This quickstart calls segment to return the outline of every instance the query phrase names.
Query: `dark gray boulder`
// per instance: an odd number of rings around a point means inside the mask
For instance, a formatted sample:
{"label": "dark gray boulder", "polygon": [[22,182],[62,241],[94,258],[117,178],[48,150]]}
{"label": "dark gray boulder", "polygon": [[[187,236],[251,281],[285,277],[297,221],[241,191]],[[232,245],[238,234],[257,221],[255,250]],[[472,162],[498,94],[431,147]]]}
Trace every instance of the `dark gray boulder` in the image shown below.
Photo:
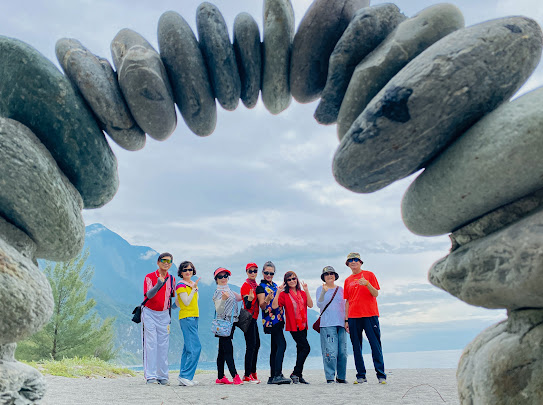
{"label": "dark gray boulder", "polygon": [[50,153],[35,135],[23,125],[10,119],[0,118],[0,173],[2,173],[2,186],[0,190],[0,215],[30,236],[37,246],[36,256],[50,260],[62,261],[71,259],[82,250],[84,239],[84,224],[81,213],[82,205],[81,197],[75,188],[60,170]]}
{"label": "dark gray boulder", "polygon": [[136,32],[127,28],[120,30],[111,43],[111,50],[114,64],[116,68],[120,87],[132,115],[141,129],[154,139],[161,141],[167,139],[176,128],[177,120],[173,95],[166,71],[159,54],[146,39]]}
{"label": "dark gray boulder", "polygon": [[208,68],[209,75],[215,96],[223,108],[229,111],[235,110],[238,106],[241,93],[241,83],[233,48],[229,38],[228,29],[225,21],[219,9],[215,5],[205,2],[198,6],[196,17],[196,21],[200,47]]}
{"label": "dark gray boulder", "polygon": [[[5,241],[16,249],[24,256],[34,261],[37,247],[35,242],[24,232],[0,216],[0,234]],[[37,265],[37,262],[34,263]]]}
{"label": "dark gray boulder", "polygon": [[300,23],[293,41],[292,50],[292,56],[290,64],[290,88],[293,96],[298,102],[305,103],[313,101],[319,97],[326,83],[330,56],[337,42],[347,27],[357,10],[369,6],[370,0],[315,0],[307,10]]}
{"label": "dark gray boulder", "polygon": [[413,17],[401,23],[371,54],[364,58],[356,68],[347,87],[337,118],[337,126],[338,136],[341,140],[352,124],[378,92],[409,62],[431,45],[452,32],[464,27],[464,19],[460,10],[454,5],[444,3],[428,7]]}
{"label": "dark gray boulder", "polygon": [[289,81],[290,62],[292,42],[294,34],[294,12],[290,0],[264,0],[263,53],[262,92],[262,99],[266,109],[273,114],[278,114],[288,108],[291,102],[291,95]]}
{"label": "dark gray boulder", "polygon": [[380,189],[419,170],[485,114],[513,95],[518,90],[533,71],[540,60],[542,44],[541,28],[534,20],[524,17],[509,17],[490,21],[456,31],[437,42],[409,63],[379,92],[353,124],[334,155],[333,172],[338,183],[353,191],[369,193]]}
{"label": "dark gray boulder", "polygon": [[57,58],[66,75],[79,91],[93,111],[101,126],[111,138],[122,148],[132,151],[140,150],[144,147],[146,139],[145,134],[137,125],[128,109],[119,87],[116,75],[108,61],[93,54],[76,39],[63,38],[57,41],[55,49]]}
{"label": "dark gray boulder", "polygon": [[253,108],[257,103],[261,85],[262,60],[261,51],[260,31],[256,22],[250,14],[246,13],[241,13],[236,16],[234,23],[234,39],[233,44],[239,71],[241,82],[241,99],[244,105],[248,108]]}
{"label": "dark gray boulder", "polygon": [[381,43],[394,29],[400,23],[406,19],[395,4],[386,3],[377,6],[362,8],[356,13],[336,45],[330,57],[326,84],[321,95],[321,100],[314,114],[315,119],[322,124],[332,124],[336,122],[340,107],[354,70],[358,63]]}
{"label": "dark gray boulder", "polygon": [[207,136],[214,131],[217,119],[217,110],[214,96],[204,59],[193,31],[183,17],[174,11],[167,11],[160,17],[158,25],[158,40],[161,58],[167,71],[177,105],[186,124],[194,133],[200,136]]}
{"label": "dark gray boulder", "polygon": [[112,199],[118,188],[117,161],[96,121],[83,100],[74,90],[67,78],[47,59],[32,47],[16,39],[0,37],[0,111],[0,115],[21,122],[33,132],[47,148],[63,172],[80,193],[86,208],[97,208],[103,206]]}

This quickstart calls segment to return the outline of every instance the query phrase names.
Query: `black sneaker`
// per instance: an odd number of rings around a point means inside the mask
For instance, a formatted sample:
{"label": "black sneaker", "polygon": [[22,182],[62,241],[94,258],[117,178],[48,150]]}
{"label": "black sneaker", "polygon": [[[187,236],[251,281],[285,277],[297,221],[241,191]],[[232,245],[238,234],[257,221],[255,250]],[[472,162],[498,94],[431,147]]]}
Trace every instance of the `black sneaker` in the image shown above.
{"label": "black sneaker", "polygon": [[268,384],[273,384],[272,380],[273,382],[273,377],[270,376],[268,379],[267,385]]}
{"label": "black sneaker", "polygon": [[292,382],[291,379],[286,378],[282,375],[274,376],[270,384],[275,384],[280,385],[285,384],[289,384]]}
{"label": "black sneaker", "polygon": [[293,384],[299,384],[300,382],[300,377],[297,376],[293,374],[291,374],[290,376],[290,380],[291,379]]}
{"label": "black sneaker", "polygon": [[333,384],[336,382],[333,380],[327,380],[327,384]]}
{"label": "black sneaker", "polygon": [[344,384],[348,384],[348,381],[344,379],[342,379],[336,378],[336,382],[339,383]]}
{"label": "black sneaker", "polygon": [[299,378],[299,383],[304,384],[309,384],[309,382],[307,382],[301,375]]}

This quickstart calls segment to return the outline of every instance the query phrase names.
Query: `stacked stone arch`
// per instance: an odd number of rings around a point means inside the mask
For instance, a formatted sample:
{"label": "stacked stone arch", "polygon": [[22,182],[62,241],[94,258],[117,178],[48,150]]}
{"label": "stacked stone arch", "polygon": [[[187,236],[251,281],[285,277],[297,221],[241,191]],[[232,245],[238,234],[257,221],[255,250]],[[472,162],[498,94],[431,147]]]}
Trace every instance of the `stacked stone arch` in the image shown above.
{"label": "stacked stone arch", "polygon": [[176,105],[187,127],[198,136],[210,136],[217,125],[217,107],[232,111],[241,103],[253,109],[261,92],[264,107],[272,114],[280,114],[292,103],[320,100],[314,117],[319,123],[335,125],[340,142],[333,161],[334,176],[342,186],[359,193],[374,192],[423,168],[424,172],[414,181],[402,200],[402,214],[407,227],[415,233],[428,236],[451,233],[452,252],[433,266],[429,274],[430,282],[471,305],[508,309],[509,319],[484,331],[466,348],[457,371],[461,403],[543,403],[543,297],[543,266],[542,167],[543,136],[540,109],[542,88],[509,102],[541,60],[542,30],[530,17],[509,17],[465,27],[461,11],[451,4],[438,4],[407,17],[393,4],[370,6],[369,0],[314,0],[295,33],[291,0],[265,0],[260,32],[258,20],[246,13],[239,14],[230,30],[216,5],[205,2],[197,9],[195,33],[180,12],[166,11],[158,22],[158,50],[135,30],[123,29],[111,41],[113,67],[107,59],[95,55],[75,38],[58,39],[55,52],[64,74],[33,47],[14,38],[0,37],[0,100],[0,285],[9,285],[11,290],[0,290],[0,312],[5,316],[0,328],[0,398],[29,404],[44,396],[44,382],[38,372],[13,360],[15,343],[27,337],[48,321],[53,306],[49,286],[36,265],[36,259],[67,260],[79,253],[85,237],[81,209],[99,208],[112,200],[118,187],[117,162],[102,131],[125,150],[142,150],[147,136],[165,142],[177,127]]}

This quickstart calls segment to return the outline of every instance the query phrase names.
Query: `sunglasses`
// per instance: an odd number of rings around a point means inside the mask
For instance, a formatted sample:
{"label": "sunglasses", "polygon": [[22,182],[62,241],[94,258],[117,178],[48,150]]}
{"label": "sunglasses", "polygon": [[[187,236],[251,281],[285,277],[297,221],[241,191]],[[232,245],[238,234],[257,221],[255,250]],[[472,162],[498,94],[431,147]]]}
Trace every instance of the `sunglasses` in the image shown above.
{"label": "sunglasses", "polygon": [[247,270],[247,273],[251,274],[255,274],[259,272],[258,271],[257,269],[253,270]]}
{"label": "sunglasses", "polygon": [[327,273],[323,273],[323,276],[327,276],[334,275],[335,277],[335,274],[330,272],[325,272]]}
{"label": "sunglasses", "polygon": [[289,278],[285,281],[289,282],[291,281],[295,281],[298,279],[295,277],[291,277],[293,278]]}
{"label": "sunglasses", "polygon": [[222,279],[227,278],[230,276],[227,274],[223,274],[225,275],[218,275],[217,274],[216,279]]}
{"label": "sunglasses", "polygon": [[173,262],[172,261],[171,259],[163,259],[165,258],[161,259],[160,260],[161,263],[165,263],[169,264]]}
{"label": "sunglasses", "polygon": [[350,258],[352,259],[348,259],[347,262],[350,263],[354,262],[358,262],[361,260],[357,258]]}
{"label": "sunglasses", "polygon": [[268,276],[269,275],[274,276],[275,272],[273,272],[263,271],[263,274]]}
{"label": "sunglasses", "polygon": [[187,272],[192,271],[195,269],[191,268],[184,268],[180,271],[183,272]]}

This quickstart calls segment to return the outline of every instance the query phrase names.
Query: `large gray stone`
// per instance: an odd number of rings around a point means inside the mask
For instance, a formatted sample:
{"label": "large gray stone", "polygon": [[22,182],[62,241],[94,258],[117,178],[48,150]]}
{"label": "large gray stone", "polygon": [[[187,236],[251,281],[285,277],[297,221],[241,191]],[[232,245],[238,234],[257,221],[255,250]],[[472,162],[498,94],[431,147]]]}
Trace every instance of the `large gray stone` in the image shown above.
{"label": "large gray stone", "polygon": [[358,11],[337,43],[330,57],[327,80],[321,96],[321,100],[314,114],[315,119],[322,124],[331,124],[336,122],[338,113],[347,88],[354,70],[358,63],[381,43],[394,29],[400,23],[406,18],[394,4],[387,3],[376,6],[364,8]]}
{"label": "large gray stone", "polygon": [[241,82],[241,99],[244,105],[248,108],[253,108],[257,103],[261,85],[262,60],[261,51],[260,31],[256,22],[250,14],[246,13],[241,13],[236,16],[234,23],[234,40],[233,44],[239,71]]}
{"label": "large gray stone", "polygon": [[305,103],[311,102],[319,97],[326,83],[330,56],[336,44],[349,24],[357,10],[369,6],[370,0],[315,0],[309,7],[301,21],[294,37],[292,48],[292,56],[290,64],[290,88],[293,96],[298,102]]}
{"label": "large gray stone", "polygon": [[49,152],[32,132],[23,125],[10,119],[0,118],[0,172],[2,176],[0,191],[0,215],[28,234],[37,245],[36,256],[57,261],[68,260],[78,254],[83,247],[84,237],[84,224],[81,213],[82,205],[81,196],[60,170]]}
{"label": "large gray stone", "polygon": [[0,235],[0,311],[2,318],[0,325],[0,345],[8,344],[25,339],[40,329],[49,319],[53,311],[53,299],[50,285],[43,272],[29,259],[21,254]]}
{"label": "large gray stone", "polygon": [[402,202],[402,214],[404,223],[413,233],[428,236],[444,234],[451,232],[492,210],[516,200],[543,187],[543,117],[540,106],[543,105],[543,88],[540,88],[510,102],[503,104],[480,120],[434,160],[411,185],[404,195]]}
{"label": "large gray stone", "polygon": [[32,130],[50,152],[60,168],[80,193],[86,208],[99,208],[112,199],[118,188],[117,161],[96,121],[83,100],[74,90],[67,78],[48,60],[32,47],[16,39],[0,37],[0,111],[0,115],[20,122]]}
{"label": "large gray stone", "polygon": [[446,148],[450,143],[483,116],[515,93],[530,75],[540,60],[542,44],[541,28],[534,20],[524,17],[509,17],[490,21],[453,32],[427,49],[405,67],[379,92],[353,124],[343,139],[334,157],[333,169],[336,180],[345,187],[356,192],[369,193],[380,189],[419,170]]}
{"label": "large gray stone", "polygon": [[263,17],[264,21],[263,34],[263,57],[262,88],[262,99],[265,106],[272,114],[278,114],[288,108],[291,102],[291,95],[289,81],[290,62],[292,43],[294,32],[294,12],[290,0],[264,0],[264,6]]}
{"label": "large gray stone", "polygon": [[490,327],[477,336],[465,349],[459,363],[457,374],[459,399],[462,404],[522,405],[543,405],[543,310],[528,309],[510,312],[507,320]]}
{"label": "large gray stone", "polygon": [[204,59],[193,31],[183,17],[172,11],[167,11],[160,17],[158,27],[158,40],[161,56],[172,86],[175,100],[185,122],[192,132],[200,136],[207,136],[214,131],[217,119],[217,112],[215,100]]}
{"label": "large gray stone", "polygon": [[99,120],[101,126],[116,143],[125,149],[132,151],[140,150],[144,147],[146,139],[144,132],[138,127],[128,109],[120,90],[115,73],[108,61],[93,54],[76,39],[63,38],[57,41],[55,49],[58,61],[70,80],[78,89]]}
{"label": "large gray stone", "polygon": [[159,54],[146,39],[136,32],[125,28],[120,31],[111,42],[111,50],[114,64],[116,68],[120,87],[132,115],[140,128],[153,138],[160,141],[167,139],[175,129],[177,121],[173,95],[166,71]]}
{"label": "large gray stone", "polygon": [[516,309],[528,307],[543,308],[543,241],[543,211],[541,210],[505,228],[480,239],[471,242],[459,248],[433,265],[429,272],[429,279],[431,283],[467,303],[488,308],[499,308]]}
{"label": "large gray stone", "polygon": [[413,17],[403,22],[369,55],[357,66],[352,76],[341,105],[337,119],[337,130],[340,141],[352,124],[378,92],[408,63],[432,44],[449,34],[464,26],[464,21],[461,11],[455,6],[446,3],[432,6],[423,10]]}
{"label": "large gray stone", "polygon": [[493,211],[460,228],[449,235],[452,244],[451,251],[453,251],[464,245],[494,232],[511,224],[543,207],[543,188],[533,193],[513,202],[500,207]]}
{"label": "large gray stone", "polygon": [[24,232],[12,224],[7,221],[0,215],[0,233],[5,241],[19,251],[22,255],[31,260],[37,265],[37,261],[34,261],[37,247],[35,242]]}
{"label": "large gray stone", "polygon": [[231,111],[235,110],[238,106],[241,93],[241,83],[233,48],[229,38],[228,29],[225,21],[219,9],[215,5],[205,2],[198,6],[196,17],[197,28],[201,50],[208,67],[209,75],[215,95],[221,106],[225,109]]}
{"label": "large gray stone", "polygon": [[38,403],[42,399],[45,394],[46,388],[46,382],[44,377],[35,369],[25,364],[15,361],[0,360],[0,404],[27,405]]}

